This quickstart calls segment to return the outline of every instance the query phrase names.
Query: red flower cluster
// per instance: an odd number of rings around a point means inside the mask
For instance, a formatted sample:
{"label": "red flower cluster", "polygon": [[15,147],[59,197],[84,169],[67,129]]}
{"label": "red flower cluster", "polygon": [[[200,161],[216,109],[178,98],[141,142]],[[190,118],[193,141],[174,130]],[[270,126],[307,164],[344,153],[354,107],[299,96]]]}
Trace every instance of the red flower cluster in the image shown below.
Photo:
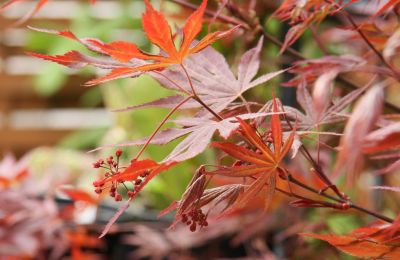
{"label": "red flower cluster", "polygon": [[109,195],[115,199],[115,201],[122,201],[122,195],[118,191],[119,186],[123,186],[126,190],[129,197],[134,197],[141,189],[145,179],[149,174],[149,170],[144,170],[140,173],[138,177],[129,181],[129,186],[134,188],[129,188],[123,178],[118,178],[122,175],[121,169],[125,169],[127,167],[120,167],[119,163],[121,163],[119,159],[123,152],[120,150],[115,151],[116,161],[113,156],[110,156],[106,159],[100,159],[93,164],[93,168],[103,168],[107,170],[102,179],[94,181],[93,185],[97,194],[101,194],[103,191],[107,190],[109,191]]}
{"label": "red flower cluster", "polygon": [[150,159],[141,160],[133,159],[128,167],[120,167],[120,158],[123,153],[121,150],[117,150],[115,153],[116,160],[112,155],[105,159],[100,159],[93,163],[93,168],[97,169],[101,168],[107,170],[102,178],[93,182],[94,190],[97,194],[101,194],[105,191],[108,191],[110,196],[114,198],[116,202],[122,200],[122,195],[118,192],[119,188],[125,189],[128,197],[132,199],[136,196],[151,179],[159,173],[169,168],[172,164],[158,164]]}
{"label": "red flower cluster", "polygon": [[117,150],[115,153],[117,160],[115,161],[113,156],[109,156],[106,160],[102,159],[100,159],[97,161],[93,163],[93,168],[97,168],[95,169],[102,168],[107,169],[107,172],[103,175],[105,176],[103,179],[97,180],[93,182],[93,186],[95,187],[95,191],[97,194],[101,194],[104,190],[108,189],[109,191],[109,195],[115,199],[117,201],[121,201],[122,197],[117,191],[118,182],[117,181],[113,182],[111,182],[111,186],[106,187],[105,183],[106,185],[107,180],[111,178],[120,174],[119,169],[119,159],[122,154],[122,150]]}
{"label": "red flower cluster", "polygon": [[195,232],[197,227],[197,225],[201,227],[207,227],[208,225],[207,219],[207,215],[204,214],[201,209],[197,208],[199,209],[194,209],[190,211],[190,212],[186,214],[182,214],[182,218],[181,219],[182,223],[187,224],[189,227],[190,225],[190,231]]}

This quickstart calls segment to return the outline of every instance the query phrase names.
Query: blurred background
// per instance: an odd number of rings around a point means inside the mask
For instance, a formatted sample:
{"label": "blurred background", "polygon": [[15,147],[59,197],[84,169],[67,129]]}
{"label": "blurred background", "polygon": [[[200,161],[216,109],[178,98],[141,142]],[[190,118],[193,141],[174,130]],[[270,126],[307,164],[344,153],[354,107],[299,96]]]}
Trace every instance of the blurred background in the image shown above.
{"label": "blurred background", "polygon": [[[93,5],[86,1],[61,1],[51,1],[23,25],[12,26],[33,8],[37,1],[22,1],[0,13],[0,259],[224,259],[228,258],[251,259],[322,259],[314,253],[322,248],[327,259],[352,259],[319,242],[305,241],[294,235],[301,231],[327,229],[340,234],[360,226],[360,219],[353,215],[341,215],[325,210],[313,215],[314,209],[307,211],[274,204],[272,208],[273,213],[261,219],[257,214],[233,218],[193,234],[184,226],[179,226],[173,231],[167,229],[173,216],[169,215],[161,219],[157,219],[158,212],[180,197],[196,168],[204,162],[212,163],[215,159],[212,151],[208,151],[188,162],[182,163],[154,179],[141,194],[103,240],[97,238],[103,227],[120,206],[117,202],[99,197],[93,192],[92,182],[98,178],[98,172],[91,167],[93,162],[114,153],[116,149],[106,149],[91,153],[87,152],[99,146],[122,143],[149,135],[168,110],[154,108],[116,113],[111,110],[143,103],[167,95],[169,91],[159,87],[157,82],[148,76],[116,81],[87,89],[81,85],[96,76],[96,71],[90,68],[77,71],[25,55],[26,51],[48,54],[60,54],[72,50],[87,51],[74,41],[28,29],[27,25],[39,28],[73,31],[78,37],[98,38],[105,42],[120,40],[133,42],[146,51],[152,50],[141,29],[141,14],[145,8],[142,0],[98,1]],[[258,39],[252,35],[239,41],[217,43],[213,46],[222,52],[231,64],[235,64],[242,53],[254,45]],[[278,58],[279,48],[266,42],[261,71],[274,71],[292,61]],[[156,8],[162,8],[172,22],[180,26],[192,11],[167,1],[153,1]],[[320,57],[320,53],[308,30],[295,47],[309,57]],[[271,89],[279,85],[279,79],[271,81],[265,88],[257,88],[245,94],[255,99],[266,100],[271,96]],[[162,147],[150,146],[146,151],[146,156],[159,161],[175,147],[176,141]],[[270,33],[282,39],[288,28],[273,19],[264,25]],[[262,22],[274,11],[274,1],[259,1]],[[127,163],[137,151],[138,147],[124,147],[123,162]],[[293,90],[283,90],[284,103],[294,104]],[[341,50],[330,48],[335,54]],[[276,202],[285,198],[277,197]],[[329,213],[329,220],[324,220]]]}
{"label": "blurred background", "polygon": [[[48,258],[58,259],[62,258],[85,259],[92,256],[99,259],[126,255],[131,251],[122,249],[122,242],[114,249],[109,242],[117,239],[110,235],[104,242],[96,239],[104,225],[120,206],[112,201],[100,203],[92,189],[92,182],[98,178],[98,172],[91,168],[92,163],[100,157],[113,153],[114,149],[94,154],[86,152],[103,144],[114,144],[147,136],[166,111],[151,109],[129,113],[111,113],[112,109],[121,108],[165,95],[165,91],[157,87],[157,83],[148,77],[111,83],[88,89],[81,86],[84,82],[94,77],[96,72],[91,69],[76,71],[25,55],[26,51],[51,54],[62,53],[72,49],[82,50],[78,43],[62,38],[35,32],[27,28],[27,24],[34,27],[63,30],[68,29],[83,37],[99,38],[104,41],[119,40],[133,41],[143,48],[150,47],[141,30],[141,14],[144,9],[143,1],[98,1],[95,6],[86,1],[52,1],[47,4],[25,24],[16,27],[12,26],[22,17],[35,7],[36,0],[16,4],[1,13],[0,20],[0,90],[0,186],[2,193],[0,200],[0,217],[6,222],[0,224],[0,257],[25,257],[29,259]],[[182,172],[171,178],[166,174],[152,182],[145,193],[126,215],[125,220],[155,221],[157,212],[179,197],[186,185],[196,164],[183,165],[175,169]],[[151,147],[147,151],[148,155],[158,160],[168,153],[168,148],[164,151]],[[137,149],[124,149],[127,163]],[[167,222],[156,227],[167,228]],[[86,254],[84,248],[90,248]],[[8,206],[17,203],[14,207]]]}
{"label": "blurred background", "polygon": [[[157,219],[158,212],[180,197],[197,166],[200,162],[211,158],[212,154],[205,154],[189,163],[183,163],[152,181],[141,195],[119,221],[130,223],[116,227],[103,241],[97,238],[105,224],[118,209],[120,205],[114,201],[98,199],[93,190],[92,182],[98,178],[98,172],[90,166],[98,159],[114,153],[115,148],[93,153],[87,152],[104,144],[117,144],[149,135],[158,123],[168,111],[161,109],[149,109],[132,112],[114,113],[110,110],[142,103],[166,95],[168,90],[158,87],[158,83],[149,77],[144,76],[136,79],[122,80],[87,89],[81,85],[96,76],[96,71],[90,68],[78,71],[28,56],[26,51],[50,54],[59,54],[73,49],[88,53],[81,45],[67,39],[30,30],[27,25],[39,28],[63,30],[68,29],[81,37],[99,38],[104,41],[121,40],[134,42],[140,47],[150,51],[150,45],[141,30],[141,14],[144,9],[143,1],[98,1],[94,6],[87,1],[51,1],[23,25],[13,26],[36,6],[36,1],[19,2],[0,13],[0,191],[0,259],[120,259],[126,257],[137,259],[145,257],[158,258],[189,255],[192,247],[204,246],[209,237],[197,236],[187,239],[191,233],[184,227],[172,235],[166,233],[172,215],[161,221]],[[170,152],[175,144],[171,144],[160,149],[153,146],[148,148],[145,155],[159,161]],[[123,161],[127,163],[139,149],[132,147],[124,149]],[[163,8],[173,14],[182,11],[178,5],[164,3]],[[184,10],[183,19],[191,10]],[[215,234],[210,237],[217,237],[221,235]],[[180,242],[176,234],[184,241]],[[181,22],[178,15],[177,24]]]}

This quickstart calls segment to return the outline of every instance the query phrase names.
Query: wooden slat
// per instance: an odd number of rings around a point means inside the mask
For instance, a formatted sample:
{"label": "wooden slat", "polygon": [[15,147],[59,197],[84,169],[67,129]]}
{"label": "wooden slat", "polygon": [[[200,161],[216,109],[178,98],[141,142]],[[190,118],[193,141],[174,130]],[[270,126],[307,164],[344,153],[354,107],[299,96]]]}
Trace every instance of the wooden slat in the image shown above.
{"label": "wooden slat", "polygon": [[74,130],[59,130],[37,129],[32,130],[30,129],[19,130],[11,129],[0,129],[0,152],[3,154],[7,152],[11,152],[19,156],[32,149],[41,146],[47,146],[54,145],[73,131]]}
{"label": "wooden slat", "polygon": [[[18,21],[18,15],[26,13],[24,9],[29,10],[29,3],[24,2],[13,6],[14,10],[8,10],[0,14],[0,130],[0,155],[5,152],[11,152],[20,157],[31,149],[41,146],[51,146],[56,144],[67,135],[85,126],[79,120],[86,123],[91,121],[83,118],[84,112],[81,107],[80,98],[88,91],[81,85],[92,78],[76,75],[69,75],[62,88],[53,95],[49,97],[40,96],[33,87],[33,78],[40,72],[44,62],[34,62],[26,60],[25,51],[25,43],[28,30],[25,25],[9,29],[10,25]],[[52,1],[26,23],[34,27],[54,29],[65,29],[70,27],[71,23],[70,17],[75,17],[73,6],[79,1],[87,4],[87,0],[64,1]],[[96,11],[93,20],[109,19],[119,14],[120,3],[104,1],[99,1],[97,5],[91,8]],[[68,119],[68,115],[58,113],[63,109],[67,111],[79,111],[72,115],[74,120]],[[47,116],[56,116],[56,120],[49,120],[55,125],[45,124]],[[41,109],[43,118],[30,114]],[[65,124],[58,122],[57,119],[65,119]],[[25,119],[21,117],[21,113],[29,115]],[[99,116],[103,119],[108,116]],[[41,124],[40,118],[44,120]],[[56,14],[61,11],[61,15]],[[110,124],[109,120],[105,124]],[[67,124],[68,120],[72,124]]]}
{"label": "wooden slat", "polygon": [[[30,75],[14,75],[0,74],[0,85],[1,83],[0,99],[19,99],[23,100],[25,99],[29,99],[33,97],[40,97],[32,86],[32,81],[33,77]],[[67,81],[61,89],[54,95],[56,96],[66,98],[76,97],[82,94],[87,90],[81,85],[91,78],[74,75],[70,75],[72,76],[68,76]]]}
{"label": "wooden slat", "polygon": [[11,56],[18,55],[25,55],[25,51],[22,47],[18,46],[9,46],[11,45],[0,44],[0,56],[4,59]]}

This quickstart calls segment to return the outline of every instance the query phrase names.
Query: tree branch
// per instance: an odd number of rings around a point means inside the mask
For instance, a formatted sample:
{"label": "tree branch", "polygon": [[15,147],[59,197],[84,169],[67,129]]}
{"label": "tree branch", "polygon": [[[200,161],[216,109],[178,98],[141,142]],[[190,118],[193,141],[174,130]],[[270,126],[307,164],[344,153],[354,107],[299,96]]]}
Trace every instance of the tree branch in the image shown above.
{"label": "tree branch", "polygon": [[[269,41],[278,47],[282,47],[283,43],[275,37],[271,35],[261,26],[259,22],[255,25],[252,25],[253,21],[247,20],[246,16],[241,14],[240,17],[241,21],[232,18],[221,14],[218,17],[219,20],[232,25],[240,25],[247,30],[253,30],[260,33]],[[342,83],[344,87],[351,89],[357,89],[360,87],[353,83],[349,79],[342,75],[339,75],[337,79],[339,83]],[[306,60],[307,58],[297,51],[290,47],[287,47],[284,52],[299,60]],[[173,2],[191,9],[196,10],[198,6],[187,2],[184,0],[170,0]],[[400,108],[386,101],[385,102],[385,106],[389,109],[395,112],[400,113]],[[212,17],[215,15],[215,12],[206,9],[205,14]],[[238,10],[234,12],[241,12]]]}

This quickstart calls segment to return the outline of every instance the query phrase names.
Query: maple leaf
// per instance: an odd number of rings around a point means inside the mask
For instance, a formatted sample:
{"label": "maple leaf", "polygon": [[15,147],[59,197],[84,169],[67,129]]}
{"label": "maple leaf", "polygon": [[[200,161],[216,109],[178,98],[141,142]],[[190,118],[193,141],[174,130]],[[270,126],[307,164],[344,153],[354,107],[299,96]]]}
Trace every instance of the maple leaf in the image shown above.
{"label": "maple leaf", "polygon": [[64,188],[60,190],[67,195],[72,201],[82,201],[88,203],[88,204],[97,205],[98,201],[97,199],[91,196],[92,195],[82,190],[76,189]]}
{"label": "maple leaf", "polygon": [[[154,9],[148,0],[145,0],[146,10],[142,17],[143,30],[150,41],[161,49],[165,55],[155,55],[149,54],[139,49],[135,44],[121,41],[117,41],[109,43],[104,43],[96,39],[78,39],[72,32],[66,31],[55,31],[39,29],[33,29],[66,37],[72,39],[81,43],[90,50],[111,57],[119,62],[108,68],[112,71],[104,76],[85,83],[86,86],[90,86],[119,78],[133,77],[147,71],[161,70],[173,64],[182,64],[186,57],[202,50],[216,41],[229,35],[236,30],[239,26],[234,27],[226,31],[218,31],[208,34],[196,44],[192,47],[191,45],[195,38],[200,32],[203,22],[202,18],[208,1],[204,0],[197,10],[189,17],[183,28],[183,39],[178,50],[174,43],[171,30],[163,14]],[[79,53],[74,52],[72,56],[70,52],[63,55],[48,55],[28,53],[30,55],[71,67],[81,66],[84,64],[102,68],[106,68],[108,64],[104,64],[99,60],[94,62]],[[142,61],[140,65],[137,64],[137,59]]]}
{"label": "maple leaf", "polygon": [[346,175],[348,183],[352,183],[357,175],[363,162],[362,153],[362,146],[365,138],[375,124],[382,110],[383,102],[384,101],[382,85],[379,84],[372,87],[359,101],[356,105],[350,118],[346,125],[343,135],[340,142],[340,149],[335,170],[336,173],[345,168],[347,173]]}
{"label": "maple leaf", "polygon": [[55,241],[59,242],[59,236],[60,232],[65,232],[60,225],[49,225],[49,223],[61,223],[58,208],[54,200],[49,198],[43,199],[37,198],[31,194],[27,194],[24,189],[7,189],[0,192],[0,202],[2,206],[0,210],[2,217],[2,223],[0,226],[0,230],[2,234],[2,240],[1,244],[2,258],[6,257],[9,255],[15,258],[20,259],[26,256],[37,256],[43,244],[43,241],[48,241],[47,246],[57,248]]}
{"label": "maple leaf", "polygon": [[382,52],[382,54],[385,59],[385,60],[394,65],[394,59],[398,53],[400,46],[399,41],[400,43],[400,31],[399,29],[395,31],[392,36],[390,36],[386,43],[384,48]]}
{"label": "maple leaf", "polygon": [[386,12],[386,11],[400,3],[400,1],[398,0],[388,0],[390,1],[386,1],[388,2],[386,3],[380,8],[378,10],[374,15],[374,17],[376,17]]}
{"label": "maple leaf", "polygon": [[[370,159],[382,161],[387,160],[398,159],[393,162],[377,171],[378,174],[384,174],[388,173],[393,172],[400,168],[400,153],[397,152],[400,147],[400,122],[389,122],[384,126],[371,132],[366,136],[362,151],[365,154],[370,156]],[[373,155],[378,153],[378,155]]]}
{"label": "maple leaf", "polygon": [[28,163],[27,156],[20,160],[18,162],[14,156],[14,155],[7,153],[0,161],[0,190],[7,189],[11,187],[16,184],[20,184],[29,174]]}
{"label": "maple leaf", "polygon": [[341,251],[360,258],[371,259],[396,259],[400,258],[400,240],[398,235],[399,229],[399,218],[397,218],[395,222],[389,225],[386,223],[379,222],[371,225],[353,230],[350,234],[345,235],[323,234],[311,234],[301,233],[300,235],[307,237],[310,237],[326,241]]}
{"label": "maple leaf", "polygon": [[[313,95],[311,95],[306,86],[306,82],[302,81],[297,87],[296,93],[296,97],[299,104],[304,111],[304,114],[296,109],[294,108],[285,106],[285,111],[288,111],[288,116],[297,120],[299,129],[308,130],[325,124],[329,124],[341,122],[347,120],[349,116],[341,112],[345,109],[345,108],[359,97],[372,86],[369,83],[362,87],[352,91],[346,95],[337,100],[331,99],[330,95],[327,94],[331,92],[330,88],[331,80],[332,80],[331,75],[337,74],[335,69],[331,73],[327,72],[321,75],[324,79],[315,81],[315,85],[322,84],[319,86],[314,86],[314,89]],[[314,90],[319,87],[324,88],[321,92],[326,92],[321,94],[317,93],[320,90]]]}
{"label": "maple leaf", "polygon": [[400,122],[391,122],[386,125],[376,130],[370,132],[365,138],[365,143],[363,146],[363,152],[367,154],[397,150],[400,146]]}
{"label": "maple leaf", "polygon": [[[184,61],[184,65],[190,76],[197,94],[201,100],[217,113],[221,111],[238,98],[242,98],[243,93],[252,88],[262,84],[286,71],[286,69],[268,73],[254,79],[259,69],[260,63],[260,54],[263,43],[263,38],[260,38],[256,47],[253,48],[244,53],[238,66],[238,76],[233,74],[224,56],[210,47],[200,52],[189,57]],[[181,87],[186,91],[190,93],[191,89],[187,82],[188,80],[186,75],[179,66],[172,66],[167,70],[157,73],[151,73],[150,75],[159,81],[161,85],[169,89],[180,91],[177,86]],[[146,103],[138,106],[128,107],[116,111],[125,111],[152,106],[172,108],[185,98],[181,95],[175,95]],[[202,106],[194,101],[189,101],[180,108],[198,108]]]}
{"label": "maple leaf", "polygon": [[177,163],[172,162],[168,163],[163,163],[159,164],[154,161],[150,159],[145,159],[143,160],[138,160],[132,161],[130,165],[123,171],[110,177],[106,177],[101,180],[104,184],[115,182],[121,183],[123,182],[136,180],[138,178],[144,173],[146,173],[146,175],[142,181],[139,186],[136,187],[134,193],[129,197],[132,199],[142,190],[149,181],[160,173],[167,170],[171,167]]}
{"label": "maple leaf", "polygon": [[333,1],[315,0],[307,1],[289,0],[285,0],[280,6],[272,15],[283,21],[289,20],[290,28],[286,35],[280,51],[281,53],[288,47],[294,43],[310,25],[317,24],[321,23],[327,16],[336,13],[337,11],[358,1],[359,0],[351,0],[344,4],[343,1]]}
{"label": "maple leaf", "polygon": [[282,128],[278,112],[278,106],[275,97],[273,100],[273,112],[275,112],[271,117],[271,127],[272,149],[267,145],[254,128],[238,117],[241,127],[239,131],[243,138],[250,144],[257,149],[258,153],[244,147],[239,146],[235,144],[224,142],[216,142],[212,145],[220,149],[229,155],[241,161],[244,165],[229,167],[216,170],[208,173],[213,175],[218,174],[233,177],[254,177],[255,181],[247,187],[245,187],[243,192],[227,212],[229,214],[238,209],[242,208],[252,200],[265,188],[264,200],[265,204],[264,210],[267,209],[275,191],[277,174],[281,166],[281,162],[289,151],[293,143],[295,134],[295,128],[283,143],[282,136]]}
{"label": "maple leaf", "polygon": [[[396,40],[397,36],[395,28],[397,28],[397,21],[392,21],[388,20],[386,26],[379,26],[375,19],[368,19],[357,26],[357,31],[354,26],[347,26],[341,29],[337,29],[337,33],[342,34],[343,40],[346,41],[350,41],[355,49],[356,50],[358,49],[360,56],[365,50],[365,41],[364,37],[371,43],[373,44],[374,48],[380,51],[385,52],[383,56],[386,59],[391,57],[387,56],[392,54],[397,45]],[[362,37],[360,33],[362,33]]]}
{"label": "maple leaf", "polygon": [[[208,211],[211,211],[224,202],[226,202],[224,206],[214,218],[218,218],[224,215],[225,211],[229,209],[236,201],[239,197],[240,194],[244,192],[244,189],[249,185],[239,184],[233,184],[223,185],[218,187],[207,189],[202,188],[201,193],[193,189],[194,185],[190,186],[185,191],[192,191],[185,196],[182,196],[181,200],[174,202],[168,207],[161,212],[159,216],[162,216],[175,209],[177,210],[174,222],[172,223],[171,227],[174,227],[178,221],[182,220],[182,217],[194,210],[199,209],[207,205],[209,205]],[[197,184],[199,190],[201,182],[199,182],[195,184]],[[189,197],[191,200],[188,200]],[[191,195],[190,197],[187,195]]]}
{"label": "maple leaf", "polygon": [[98,255],[88,252],[87,248],[94,249],[99,249],[105,246],[104,241],[100,240],[96,237],[92,235],[90,235],[88,231],[82,227],[78,227],[76,230],[67,232],[67,236],[71,246],[71,257],[74,259],[95,259]]}
{"label": "maple leaf", "polygon": [[182,219],[183,214],[187,213],[188,209],[194,209],[193,204],[196,202],[195,208],[198,209],[203,205],[198,204],[199,200],[203,193],[205,189],[206,185],[206,177],[204,174],[205,169],[202,165],[196,172],[193,176],[191,180],[188,184],[183,195],[182,196],[180,201],[176,201],[172,203],[169,207],[160,212],[159,217],[163,216],[172,210],[177,209],[177,211],[175,219],[171,225],[173,228],[177,222]]}
{"label": "maple leaf", "polygon": [[[187,186],[185,192],[179,201],[175,201],[169,206],[167,208],[160,212],[159,217],[164,215],[175,209],[177,210],[174,220],[170,227],[174,227],[178,221],[187,222],[189,216],[193,215],[193,212],[201,212],[201,208],[206,205],[213,204],[213,206],[208,208],[208,213],[210,211],[223,202],[227,203],[220,213],[221,215],[228,207],[232,205],[243,191],[243,190],[246,185],[238,184],[233,184],[225,185],[205,190],[207,182],[205,167],[201,166],[196,172]],[[205,221],[198,223],[202,226],[208,226]]]}
{"label": "maple leaf", "polygon": [[320,58],[303,60],[295,62],[293,67],[290,70],[291,73],[297,74],[294,78],[283,84],[285,86],[297,86],[304,80],[308,83],[313,82],[317,79],[322,75],[331,71],[336,71],[336,73],[341,73],[352,72],[359,71],[357,72],[375,73],[378,71],[383,74],[390,75],[392,74],[388,69],[375,66],[368,64],[367,60],[361,57],[352,55],[342,55],[338,56],[328,55]]}
{"label": "maple leaf", "polygon": [[126,188],[124,182],[134,182],[135,184],[134,189],[128,192],[129,199],[125,202],[115,214],[108,222],[100,236],[101,237],[105,236],[114,223],[124,211],[128,208],[130,203],[139,193],[146,185],[149,181],[162,172],[167,170],[176,164],[175,162],[163,163],[158,163],[150,159],[145,159],[141,160],[132,160],[130,165],[120,172],[117,172],[111,175],[107,175],[103,178],[94,182],[93,185],[101,189],[100,194],[107,185],[109,190],[112,186],[116,190],[118,185],[122,184]]}
{"label": "maple leaf", "polygon": [[[183,118],[170,121],[182,126],[182,128],[171,128],[158,132],[151,141],[150,144],[162,145],[168,143],[181,137],[186,136],[162,162],[178,162],[190,159],[203,152],[208,146],[215,132],[218,131],[221,137],[226,139],[239,127],[239,123],[236,117],[230,117],[220,121],[215,121],[211,119],[194,117],[196,118]],[[116,145],[105,145],[91,151],[94,151],[109,147],[118,147],[142,145],[146,143],[148,137]],[[249,113],[239,116],[243,119],[249,119],[268,116],[275,113]]]}

